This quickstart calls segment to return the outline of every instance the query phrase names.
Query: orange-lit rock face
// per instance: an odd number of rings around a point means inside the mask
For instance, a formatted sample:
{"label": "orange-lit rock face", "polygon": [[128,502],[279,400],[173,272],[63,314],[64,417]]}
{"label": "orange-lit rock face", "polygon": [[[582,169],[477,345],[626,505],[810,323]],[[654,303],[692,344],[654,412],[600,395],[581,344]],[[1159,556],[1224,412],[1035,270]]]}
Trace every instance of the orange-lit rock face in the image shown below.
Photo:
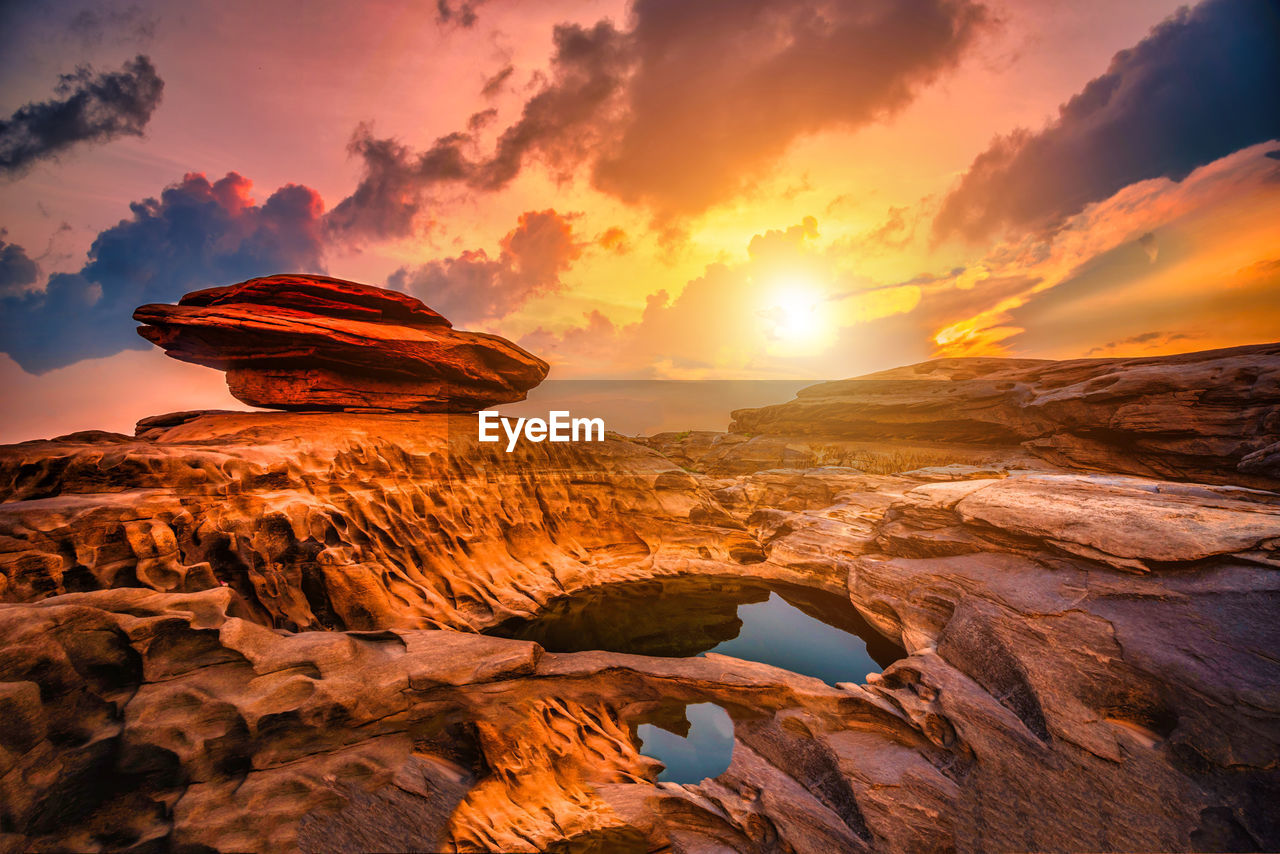
{"label": "orange-lit rock face", "polygon": [[[369,413],[185,412],[144,419],[134,437],[94,431],[0,447],[0,840],[19,850],[190,849],[217,851],[777,851],[1276,850],[1280,841],[1268,795],[1280,787],[1280,670],[1274,652],[1280,602],[1280,495],[1262,490],[1068,470],[1014,448],[964,446],[898,449],[874,457],[853,445],[866,470],[829,464],[838,448],[802,437],[696,434],[559,445],[523,444],[510,454],[477,440],[475,417]],[[863,682],[825,682],[742,656],[638,654],[593,643],[576,652],[493,634],[512,618],[541,619],[563,599],[678,580],[715,588],[750,580],[825,591],[899,647],[902,657]],[[631,731],[644,722],[678,731],[684,706],[714,702],[733,718],[731,764],[698,783],[665,783]],[[690,597],[687,616],[647,603],[617,617],[621,631],[679,645],[718,617],[713,599]],[[1210,419],[1221,400],[1188,372],[1192,417]]]}
{"label": "orange-lit rock face", "polygon": [[421,412],[473,412],[495,404],[520,400],[546,376],[549,365],[500,336],[454,330],[448,320],[409,295],[323,276],[277,275],[187,294],[177,305],[146,304],[135,311],[140,333],[174,358],[226,371],[230,393],[250,405],[289,410],[334,410],[367,409]]}

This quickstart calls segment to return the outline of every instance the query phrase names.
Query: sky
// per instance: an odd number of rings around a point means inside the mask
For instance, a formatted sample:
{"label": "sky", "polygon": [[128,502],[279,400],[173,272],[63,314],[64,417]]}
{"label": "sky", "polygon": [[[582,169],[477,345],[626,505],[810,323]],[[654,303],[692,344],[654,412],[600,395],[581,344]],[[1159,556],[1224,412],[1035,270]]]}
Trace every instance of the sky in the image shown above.
{"label": "sky", "polygon": [[857,375],[939,356],[1097,357],[1151,355],[1273,341],[1280,322],[1280,6],[1273,0],[1209,0],[1188,6],[1162,0],[634,0],[363,2],[10,2],[0,12],[0,442],[95,428],[129,432],[139,416],[188,408],[239,408],[217,371],[171,361],[136,334],[131,310],[202,288],[280,272],[321,273],[410,292],[463,328],[502,334],[552,363],[553,379],[818,380]]}

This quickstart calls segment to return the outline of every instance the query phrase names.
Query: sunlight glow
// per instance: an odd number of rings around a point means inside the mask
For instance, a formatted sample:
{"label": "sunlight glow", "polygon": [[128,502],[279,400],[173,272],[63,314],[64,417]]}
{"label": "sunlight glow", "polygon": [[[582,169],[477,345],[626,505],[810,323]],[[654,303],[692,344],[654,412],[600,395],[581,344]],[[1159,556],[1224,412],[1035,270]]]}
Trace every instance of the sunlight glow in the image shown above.
{"label": "sunlight glow", "polygon": [[819,336],[825,327],[820,309],[824,300],[820,291],[811,284],[802,280],[791,280],[784,283],[773,294],[765,313],[774,322],[773,333],[779,340],[797,343],[807,341]]}

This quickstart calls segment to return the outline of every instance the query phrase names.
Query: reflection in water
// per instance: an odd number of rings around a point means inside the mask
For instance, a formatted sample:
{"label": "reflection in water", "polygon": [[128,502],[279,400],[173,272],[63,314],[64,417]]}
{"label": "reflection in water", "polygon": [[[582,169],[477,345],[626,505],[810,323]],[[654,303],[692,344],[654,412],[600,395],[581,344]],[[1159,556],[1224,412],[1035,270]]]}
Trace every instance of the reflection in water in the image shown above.
{"label": "reflection in water", "polygon": [[[771,593],[765,602],[742,605],[737,611],[743,627],[736,637],[721,642],[710,651],[743,659],[765,663],[821,679],[831,684],[841,681],[861,682],[869,672],[879,673],[882,669],[870,651],[868,641],[857,634],[842,630],[810,616],[775,593]],[[891,654],[889,661],[901,656]]]}
{"label": "reflection in water", "polygon": [[665,769],[658,775],[658,780],[677,783],[700,783],[703,779],[716,777],[727,769],[731,760],[734,741],[734,729],[732,720],[726,711],[714,703],[701,703],[685,706],[683,719],[672,722],[671,728],[683,733],[683,737],[654,724],[640,724],[636,729],[643,753],[664,763]]}
{"label": "reflection in water", "polygon": [[860,681],[903,655],[902,651],[872,630],[847,601],[829,594],[800,589],[699,579],[675,581],[653,581],[611,585],[569,596],[554,603],[535,619],[509,621],[491,632],[497,635],[536,641],[551,653],[597,650],[670,657],[690,657],[710,651],[768,664],[833,683],[840,681]]}

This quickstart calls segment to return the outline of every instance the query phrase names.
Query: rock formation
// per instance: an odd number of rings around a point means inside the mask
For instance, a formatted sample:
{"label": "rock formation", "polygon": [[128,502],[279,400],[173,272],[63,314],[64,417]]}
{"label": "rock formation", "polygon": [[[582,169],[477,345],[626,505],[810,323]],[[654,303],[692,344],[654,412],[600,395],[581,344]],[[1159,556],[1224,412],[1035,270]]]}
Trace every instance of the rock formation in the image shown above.
{"label": "rock formation", "polygon": [[277,275],[187,294],[175,305],[150,304],[136,309],[134,318],[144,324],[137,331],[174,358],[226,371],[229,391],[238,399],[255,406],[289,410],[368,410],[430,412],[473,412],[500,403],[520,400],[547,375],[548,365],[500,336],[454,330],[448,320],[407,294],[330,278],[305,275]]}
{"label": "rock formation", "polygon": [[995,444],[1021,444],[1055,465],[1174,478],[1246,483],[1266,488],[1278,487],[1273,449],[1268,457],[1260,453],[1280,435],[1280,343],[1157,357],[1060,361],[981,358],[941,359],[846,380],[824,383],[801,390],[793,402],[735,412],[731,431],[862,440],[926,440]]}
{"label": "rock formation", "polygon": [[523,444],[510,454],[494,443],[479,444],[474,416],[246,412],[188,414],[143,421],[139,438],[99,432],[9,446],[0,453],[0,547],[0,599],[28,601],[63,593],[136,584],[167,592],[190,592],[227,583],[264,624],[292,630],[442,627],[477,630],[536,610],[549,599],[595,584],[690,572],[735,574],[763,555],[748,533],[706,526],[735,524],[694,478],[647,448],[613,438],[600,443]]}
{"label": "rock formation", "polygon": [[[1277,850],[1280,840],[1274,804],[1280,793],[1280,494],[1241,486],[1073,471],[994,442],[985,461],[873,473],[842,466],[768,468],[780,446],[705,436],[560,445],[524,444],[511,454],[476,442],[475,418],[445,414],[177,413],[143,420],[135,437],[94,431],[0,448],[0,850],[602,851],[889,852]],[[904,650],[903,658],[863,684],[830,685],[773,667],[721,656],[662,658],[603,652],[549,653],[534,643],[484,635],[511,617],[538,615],[576,590],[663,578],[781,582],[837,594]],[[728,771],[695,785],[656,782],[658,765],[636,747],[637,724],[678,720],[686,703],[717,702],[734,718],[734,753]],[[1191,424],[1223,424],[1215,402],[1238,391],[1194,388],[1185,382]],[[718,474],[685,470],[716,449]],[[685,446],[677,464],[654,448]]]}

